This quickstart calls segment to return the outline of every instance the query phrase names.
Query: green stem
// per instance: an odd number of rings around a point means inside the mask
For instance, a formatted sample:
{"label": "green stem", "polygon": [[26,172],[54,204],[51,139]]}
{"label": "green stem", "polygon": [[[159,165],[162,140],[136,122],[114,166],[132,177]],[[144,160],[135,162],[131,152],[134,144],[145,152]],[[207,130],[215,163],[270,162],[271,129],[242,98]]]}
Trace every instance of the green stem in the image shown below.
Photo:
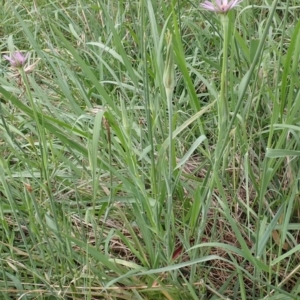
{"label": "green stem", "polygon": [[169,121],[169,175],[169,186],[172,192],[172,183],[173,165],[172,167],[173,159],[172,139],[173,139],[172,125],[173,127],[172,120],[173,115],[172,110],[172,91],[168,90],[167,98],[168,100]]}
{"label": "green stem", "polygon": [[226,15],[221,15],[221,19],[223,27],[223,60],[222,64],[221,83],[220,99],[222,110],[222,114],[221,118],[222,122],[222,126],[227,125],[228,121],[229,111],[228,107],[227,82],[228,54],[228,16]]}
{"label": "green stem", "polygon": [[[221,151],[222,145],[226,142],[224,139],[225,133],[227,129],[229,117],[228,99],[227,88],[228,56],[228,46],[229,42],[228,31],[228,24],[229,20],[227,15],[220,15],[221,21],[223,28],[223,52],[222,65],[221,80],[221,84],[220,95],[218,105],[218,128],[219,132],[217,146],[216,148],[215,167],[218,168],[218,163],[222,155]],[[222,167],[222,171],[224,172],[226,165],[226,157],[224,157],[224,163]]]}
{"label": "green stem", "polygon": [[169,258],[171,258],[173,249],[173,239],[172,232],[174,232],[174,227],[173,204],[173,184],[172,180],[173,174],[173,167],[175,164],[173,160],[175,159],[175,148],[173,144],[173,126],[172,121],[173,117],[172,106],[173,91],[175,83],[174,64],[173,57],[172,36],[170,31],[167,36],[167,41],[168,43],[167,48],[167,52],[165,68],[163,77],[163,81],[165,88],[167,100],[168,107],[169,121],[169,143],[168,164],[167,187],[168,194],[167,199],[167,214],[165,217],[165,229],[167,233],[167,243],[168,241],[167,254]]}
{"label": "green stem", "polygon": [[[216,147],[214,160],[213,164],[212,177],[208,188],[207,201],[203,214],[205,216],[207,216],[210,206],[212,198],[214,188],[217,187],[220,193],[222,191],[222,184],[219,178],[221,158],[222,158],[222,153],[226,146],[224,145],[226,142],[225,134],[226,134],[229,121],[229,116],[227,88],[227,71],[228,49],[229,38],[228,35],[228,24],[229,20],[227,15],[220,14],[220,16],[223,29],[223,51],[221,79],[221,84],[220,95],[218,103],[218,139]],[[226,166],[227,156],[226,158],[226,154],[223,159],[222,173],[224,173]],[[205,226],[206,218],[203,218],[202,226]],[[224,195],[224,199],[226,198]]]}
{"label": "green stem", "polygon": [[169,162],[168,168],[167,191],[168,191],[167,206],[166,227],[168,239],[168,257],[171,257],[172,253],[172,240],[171,229],[174,228],[173,215],[173,185],[172,181],[173,173],[173,141],[172,143],[173,137],[173,124],[172,120],[173,116],[172,104],[173,90],[169,88],[166,88],[166,93],[168,106],[169,122],[169,145],[168,164]]}

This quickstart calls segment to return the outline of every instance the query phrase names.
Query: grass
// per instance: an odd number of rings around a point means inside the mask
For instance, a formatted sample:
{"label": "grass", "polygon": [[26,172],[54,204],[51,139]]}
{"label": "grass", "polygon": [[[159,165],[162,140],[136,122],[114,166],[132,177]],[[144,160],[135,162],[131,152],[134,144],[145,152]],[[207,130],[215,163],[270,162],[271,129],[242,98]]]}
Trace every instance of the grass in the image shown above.
{"label": "grass", "polygon": [[[0,252],[0,293],[2,299],[228,299],[300,299],[300,254],[299,238],[300,220],[299,189],[300,121],[298,115],[300,107],[299,78],[299,4],[295,1],[242,1],[239,7],[229,13],[229,37],[227,86],[229,117],[225,127],[219,130],[218,99],[221,86],[222,58],[222,25],[217,15],[199,9],[199,2],[179,1],[112,1],[108,0],[38,1],[2,1],[0,103]],[[163,78],[167,58],[168,32],[172,34],[172,52],[174,56],[175,88],[166,92]],[[26,74],[11,68],[3,56],[16,50],[30,53]]]}

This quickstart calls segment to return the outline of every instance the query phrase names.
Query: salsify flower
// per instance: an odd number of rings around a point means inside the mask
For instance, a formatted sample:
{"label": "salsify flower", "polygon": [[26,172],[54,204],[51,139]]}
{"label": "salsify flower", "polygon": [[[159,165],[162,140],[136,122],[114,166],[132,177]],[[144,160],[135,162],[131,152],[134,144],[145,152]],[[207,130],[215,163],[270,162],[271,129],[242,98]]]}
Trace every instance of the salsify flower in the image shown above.
{"label": "salsify flower", "polygon": [[4,55],[4,57],[5,59],[9,61],[12,67],[16,68],[20,68],[24,66],[28,58],[29,53],[28,52],[25,56],[20,52],[15,52],[10,55],[12,56]]}
{"label": "salsify flower", "polygon": [[237,6],[242,0],[230,0],[232,1],[224,0],[216,0],[211,2],[209,1],[204,1],[204,3],[200,4],[202,8],[206,9],[207,10],[221,14],[225,14],[230,10]]}

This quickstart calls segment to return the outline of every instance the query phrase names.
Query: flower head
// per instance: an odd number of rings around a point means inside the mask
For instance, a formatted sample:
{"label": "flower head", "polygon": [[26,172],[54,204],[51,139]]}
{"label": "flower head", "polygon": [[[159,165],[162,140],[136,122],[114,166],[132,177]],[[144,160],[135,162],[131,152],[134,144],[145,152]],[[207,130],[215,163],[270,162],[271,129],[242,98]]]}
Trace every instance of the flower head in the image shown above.
{"label": "flower head", "polygon": [[204,1],[204,3],[200,4],[202,8],[206,9],[207,10],[221,14],[227,14],[227,12],[237,6],[242,0],[232,0],[228,2],[228,0],[216,0],[211,2],[209,1]]}
{"label": "flower head", "polygon": [[15,52],[11,54],[11,56],[4,55],[4,58],[9,61],[12,67],[16,68],[20,68],[24,66],[28,58],[28,52],[25,56],[20,52]]}

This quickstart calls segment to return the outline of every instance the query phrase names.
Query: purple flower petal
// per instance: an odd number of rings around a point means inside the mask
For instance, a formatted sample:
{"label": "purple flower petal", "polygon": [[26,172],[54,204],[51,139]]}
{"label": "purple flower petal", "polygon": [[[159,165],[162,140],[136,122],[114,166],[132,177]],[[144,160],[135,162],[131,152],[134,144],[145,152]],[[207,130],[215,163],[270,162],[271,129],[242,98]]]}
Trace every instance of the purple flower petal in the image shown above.
{"label": "purple flower petal", "polygon": [[215,7],[211,6],[213,5],[205,4],[200,5],[205,9],[211,11],[215,11],[216,10]]}
{"label": "purple flower petal", "polygon": [[215,0],[211,2],[209,1],[205,1],[201,4],[201,7],[207,10],[212,11],[217,13],[221,13],[225,14],[230,10],[238,5],[242,0],[231,0],[229,3],[228,0]]}
{"label": "purple flower petal", "polygon": [[4,55],[4,58],[10,62],[11,64],[12,62],[12,58],[6,55]]}
{"label": "purple flower petal", "polygon": [[220,6],[224,5],[222,0],[217,0],[215,1],[217,6],[218,7],[222,7]]}

